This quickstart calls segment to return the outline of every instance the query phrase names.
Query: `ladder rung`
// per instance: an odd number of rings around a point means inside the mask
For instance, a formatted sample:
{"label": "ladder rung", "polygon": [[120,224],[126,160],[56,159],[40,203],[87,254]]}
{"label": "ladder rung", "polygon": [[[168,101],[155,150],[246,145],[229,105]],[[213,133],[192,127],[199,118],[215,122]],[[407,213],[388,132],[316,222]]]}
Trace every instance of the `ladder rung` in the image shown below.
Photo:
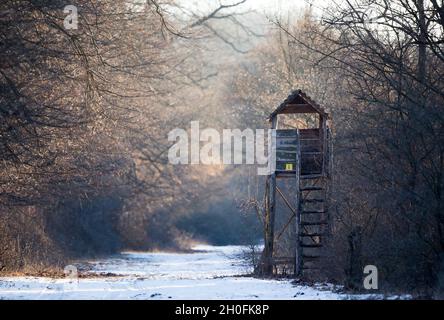
{"label": "ladder rung", "polygon": [[307,233],[305,234],[301,234],[298,236],[303,237],[321,237],[326,235],[323,233]]}
{"label": "ladder rung", "polygon": [[302,199],[302,202],[307,203],[320,203],[324,202],[324,199]]}
{"label": "ladder rung", "polygon": [[301,214],[324,214],[328,212],[324,211],[318,211],[314,210],[312,211],[302,211]]}
{"label": "ladder rung", "polygon": [[325,190],[321,187],[313,186],[307,186],[309,187],[304,187],[299,190],[303,191],[318,191]]}
{"label": "ladder rung", "polygon": [[274,259],[273,262],[274,265],[281,265],[292,264],[294,263],[294,259]]}
{"label": "ladder rung", "polygon": [[300,179],[301,178],[303,180],[308,180],[324,178],[326,177],[320,172],[319,173],[308,175],[301,175]]}
{"label": "ladder rung", "polygon": [[324,225],[328,225],[328,223],[323,221],[319,221],[321,222],[301,222],[301,225],[304,226],[311,226]]}
{"label": "ladder rung", "polygon": [[322,270],[322,268],[320,267],[304,267],[301,269],[306,270]]}
{"label": "ladder rung", "polygon": [[322,257],[320,256],[305,255],[304,255],[301,257],[304,259],[318,259]]}
{"label": "ladder rung", "polygon": [[320,248],[324,246],[321,244],[301,244],[301,247],[304,248]]}

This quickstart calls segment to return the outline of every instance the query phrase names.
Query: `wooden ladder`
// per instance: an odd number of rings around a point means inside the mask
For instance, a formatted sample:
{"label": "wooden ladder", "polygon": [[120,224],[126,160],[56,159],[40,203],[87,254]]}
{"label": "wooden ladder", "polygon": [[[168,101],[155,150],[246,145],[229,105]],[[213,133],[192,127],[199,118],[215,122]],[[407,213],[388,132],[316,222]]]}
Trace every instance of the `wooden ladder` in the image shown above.
{"label": "wooden ladder", "polygon": [[324,177],[313,178],[301,176],[299,192],[299,206],[298,210],[299,216],[299,231],[296,239],[297,243],[296,255],[298,255],[296,261],[300,263],[295,270],[297,270],[297,276],[302,276],[304,272],[318,269],[316,265],[316,261],[321,258],[322,250],[324,246],[326,236],[328,231],[329,219],[327,203],[327,187],[328,179]]}

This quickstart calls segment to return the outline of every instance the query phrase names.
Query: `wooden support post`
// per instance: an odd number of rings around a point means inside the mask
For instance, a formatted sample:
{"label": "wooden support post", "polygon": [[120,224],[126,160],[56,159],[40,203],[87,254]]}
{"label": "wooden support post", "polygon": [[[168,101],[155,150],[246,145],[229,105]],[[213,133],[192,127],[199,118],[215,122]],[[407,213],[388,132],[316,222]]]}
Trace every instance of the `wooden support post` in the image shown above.
{"label": "wooden support post", "polygon": [[263,267],[263,274],[269,276],[273,275],[273,262],[274,240],[275,217],[276,197],[276,175],[274,174],[269,177],[269,185],[267,197],[268,197],[266,213],[265,230],[264,256]]}
{"label": "wooden support post", "polygon": [[327,132],[327,140],[328,146],[327,144],[328,152],[327,160],[328,162],[328,173],[327,177],[330,178],[332,177],[333,171],[333,139],[331,130],[328,127]]}
{"label": "wooden support post", "polygon": [[302,275],[303,262],[302,261],[302,251],[300,235],[301,233],[301,201],[300,197],[301,197],[300,185],[301,163],[301,158],[300,137],[299,130],[297,130],[297,142],[296,163],[295,186],[295,202],[296,206],[295,219],[295,226],[294,230],[296,239],[295,248],[295,258],[294,275],[297,277]]}
{"label": "wooden support post", "polygon": [[267,177],[265,193],[265,202],[264,206],[265,206],[264,229],[264,249],[261,260],[260,272],[261,276],[269,275],[272,270],[272,266],[271,261],[272,255],[271,253],[272,247],[270,248],[270,208],[269,202],[270,198],[269,194],[270,192],[270,177]]}
{"label": "wooden support post", "polygon": [[[267,179],[268,188],[266,198],[265,237],[263,261],[263,274],[269,276],[273,274],[273,262],[274,240],[275,217],[276,205],[276,174],[274,171]],[[276,131],[278,123],[277,115],[271,119],[271,129]],[[274,146],[269,146],[269,158],[272,159],[272,152],[274,152]]]}
{"label": "wooden support post", "polygon": [[328,166],[328,147],[327,149],[328,141],[328,136],[327,129],[328,131],[327,124],[327,118],[324,116],[320,116],[320,140],[322,143],[322,154],[323,158],[322,161],[322,174],[324,177],[328,175],[327,171],[328,169],[327,164]]}

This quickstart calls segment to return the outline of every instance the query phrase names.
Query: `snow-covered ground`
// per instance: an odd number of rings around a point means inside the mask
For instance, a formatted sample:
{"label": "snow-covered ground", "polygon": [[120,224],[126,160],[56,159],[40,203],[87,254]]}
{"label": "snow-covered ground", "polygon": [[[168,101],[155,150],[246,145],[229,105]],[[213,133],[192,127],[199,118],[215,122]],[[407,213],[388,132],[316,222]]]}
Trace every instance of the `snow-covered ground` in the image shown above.
{"label": "snow-covered ground", "polygon": [[71,278],[63,279],[38,278],[34,277],[20,277],[0,278],[0,299],[178,299],[191,300],[214,299],[237,299],[241,300],[262,299],[365,299],[378,297],[369,295],[353,296],[335,293],[332,286],[322,285],[311,287],[293,285],[290,280],[264,280],[243,276],[251,272],[239,257],[244,247],[232,246],[218,247],[201,245],[196,247],[197,253],[136,253],[130,252],[124,253],[117,257],[99,261],[92,261],[78,265],[81,267],[86,265],[92,277],[76,279]]}

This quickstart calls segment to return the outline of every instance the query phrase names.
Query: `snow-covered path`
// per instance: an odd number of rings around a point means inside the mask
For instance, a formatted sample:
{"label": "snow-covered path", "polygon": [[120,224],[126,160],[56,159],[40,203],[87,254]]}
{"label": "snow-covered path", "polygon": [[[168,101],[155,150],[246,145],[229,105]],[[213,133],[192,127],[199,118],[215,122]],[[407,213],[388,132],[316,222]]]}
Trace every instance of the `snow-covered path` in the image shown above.
{"label": "snow-covered path", "polygon": [[124,253],[117,257],[99,261],[89,262],[90,272],[98,277],[75,279],[57,279],[26,277],[0,278],[0,299],[183,299],[187,300],[220,299],[346,299],[349,296],[334,293],[329,286],[319,287],[294,286],[289,280],[262,280],[243,276],[251,271],[237,255],[242,252],[243,247],[229,246],[224,247],[198,246],[195,253]]}

